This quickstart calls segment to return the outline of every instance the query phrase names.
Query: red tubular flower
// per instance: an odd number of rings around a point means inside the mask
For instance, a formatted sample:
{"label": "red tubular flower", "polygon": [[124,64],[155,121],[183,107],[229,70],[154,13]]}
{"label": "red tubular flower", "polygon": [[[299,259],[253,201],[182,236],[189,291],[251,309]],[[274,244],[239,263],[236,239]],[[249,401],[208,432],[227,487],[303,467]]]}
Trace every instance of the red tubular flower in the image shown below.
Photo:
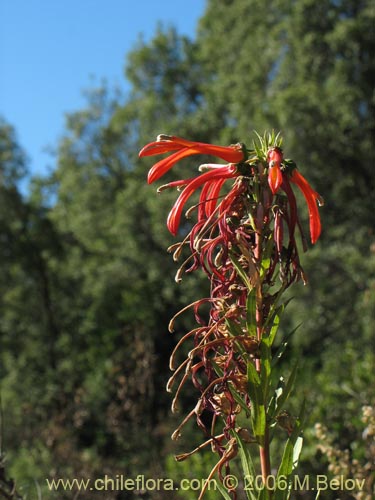
{"label": "red tubular flower", "polygon": [[[168,216],[167,222],[167,226],[169,230],[173,235],[177,234],[183,208],[185,204],[190,197],[200,186],[205,185],[204,189],[217,197],[219,193],[218,192],[225,180],[229,178],[233,178],[237,176],[237,169],[235,164],[230,164],[204,173],[197,177],[185,182],[186,182],[186,186],[174,204]],[[213,208],[212,203],[206,212],[210,213]],[[206,203],[204,199],[202,203]]]}
{"label": "red tubular flower", "polygon": [[321,225],[319,212],[317,202],[320,206],[323,205],[323,200],[319,194],[315,191],[312,188],[308,182],[299,172],[295,167],[292,173],[290,180],[299,187],[305,198],[307,203],[309,213],[311,242],[315,244],[319,237],[321,232]]}
{"label": "red tubular flower", "polygon": [[231,163],[238,163],[244,159],[244,153],[241,145],[237,144],[232,146],[225,147],[198,142],[189,141],[180,137],[164,135],[159,135],[157,140],[146,145],[139,153],[139,157],[151,156],[168,152],[176,151],[168,157],[156,163],[150,170],[148,176],[148,182],[149,184],[160,178],[168,171],[180,160],[186,157],[199,154],[213,155]]}
{"label": "red tubular flower", "polygon": [[281,168],[281,164],[283,157],[282,151],[279,147],[274,147],[268,151],[267,157],[267,161],[269,164],[268,182],[272,192],[274,195],[278,191],[283,181],[283,178]]}
{"label": "red tubular flower", "polygon": [[205,183],[202,189],[199,200],[198,215],[198,221],[206,220],[205,219],[211,216],[210,215],[214,212],[221,189],[226,180],[226,177],[220,177],[216,180],[212,180]]}
{"label": "red tubular flower", "polygon": [[295,229],[297,222],[297,202],[292,188],[290,185],[288,177],[284,175],[283,179],[282,188],[286,194],[288,199],[289,207],[289,215],[288,219],[289,237],[290,241],[294,241],[294,235]]}

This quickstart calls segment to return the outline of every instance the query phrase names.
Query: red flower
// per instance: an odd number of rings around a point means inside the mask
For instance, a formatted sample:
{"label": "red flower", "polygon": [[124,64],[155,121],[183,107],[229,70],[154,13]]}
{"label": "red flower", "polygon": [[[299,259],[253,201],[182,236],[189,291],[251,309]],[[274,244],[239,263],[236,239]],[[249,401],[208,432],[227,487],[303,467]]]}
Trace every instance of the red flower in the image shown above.
{"label": "red flower", "polygon": [[294,168],[291,175],[290,180],[299,187],[305,198],[307,203],[309,213],[311,242],[315,244],[319,237],[321,232],[321,225],[319,212],[318,208],[317,203],[321,206],[325,203],[324,202],[320,195],[315,191],[312,188],[305,178],[302,176],[296,168]]}
{"label": "red flower", "polygon": [[198,154],[204,154],[216,156],[228,162],[237,163],[244,159],[244,154],[242,145],[238,144],[232,146],[226,147],[197,142],[189,141],[180,137],[164,135],[159,135],[157,140],[146,145],[139,153],[139,157],[150,156],[175,151],[172,155],[156,163],[150,170],[148,176],[148,182],[149,184],[160,178],[168,171],[180,160],[186,157]]}
{"label": "red flower", "polygon": [[210,164],[200,166],[200,170],[209,170],[195,178],[174,181],[159,188],[159,190],[172,187],[185,187],[173,206],[167,221],[167,227],[173,235],[177,233],[184,205],[193,193],[199,188],[203,186],[199,202],[198,221],[203,220],[214,212],[221,187],[228,178],[233,178],[239,175],[235,163],[243,161],[245,156],[242,145],[238,144],[226,147],[190,141],[174,136],[159,135],[156,141],[149,143],[139,153],[139,157],[150,156],[175,151],[168,157],[156,163],[150,170],[148,176],[148,183],[152,183],[161,177],[167,172],[180,160],[189,156],[199,154],[214,155],[230,163],[226,165]]}
{"label": "red flower", "polygon": [[[283,160],[283,155],[282,150],[278,147],[272,147],[267,154],[267,162],[269,163],[268,182],[272,193],[275,195],[281,186],[287,194],[290,204],[291,216],[290,229],[293,234],[296,220],[296,209],[295,205],[286,175],[281,171],[281,164]],[[299,187],[305,198],[308,206],[310,222],[311,243],[315,244],[319,237],[321,232],[321,225],[317,202],[322,205],[323,201],[319,194],[315,191],[312,188],[305,178],[301,175],[297,169],[293,168],[290,180]]]}
{"label": "red flower", "polygon": [[279,147],[274,147],[268,151],[267,156],[267,162],[269,163],[268,182],[272,192],[274,195],[278,191],[283,181],[283,178],[281,168],[281,164],[283,157],[282,151]]}
{"label": "red flower", "polygon": [[[195,178],[185,181],[178,181],[186,186],[175,202],[168,216],[167,222],[167,226],[169,230],[173,235],[177,234],[183,208],[190,196],[200,187],[204,185],[200,198],[200,209],[198,213],[198,221],[211,215],[215,208],[217,199],[219,195],[219,191],[226,179],[238,176],[236,164],[229,164],[206,172]],[[172,182],[171,186],[167,184],[163,188],[172,187],[177,184]]]}

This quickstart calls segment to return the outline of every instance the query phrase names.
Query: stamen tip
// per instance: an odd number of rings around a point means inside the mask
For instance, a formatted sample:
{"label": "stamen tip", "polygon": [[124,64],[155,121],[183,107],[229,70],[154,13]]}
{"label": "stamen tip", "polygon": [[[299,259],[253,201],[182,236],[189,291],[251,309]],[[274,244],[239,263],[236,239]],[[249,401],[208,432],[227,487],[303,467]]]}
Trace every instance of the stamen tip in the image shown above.
{"label": "stamen tip", "polygon": [[175,276],[175,282],[179,284],[180,282],[181,284],[182,279],[182,275],[184,271],[184,268],[182,267],[180,268],[179,268]]}
{"label": "stamen tip", "polygon": [[166,385],[166,390],[169,394],[170,393],[172,392],[173,378],[172,376],[168,381]]}
{"label": "stamen tip", "polygon": [[163,134],[159,134],[156,139],[157,142],[169,140],[171,140],[171,136],[169,135]]}
{"label": "stamen tip", "polygon": [[171,436],[171,439],[175,441],[179,439],[181,436],[180,430],[178,429],[176,430],[175,430]]}

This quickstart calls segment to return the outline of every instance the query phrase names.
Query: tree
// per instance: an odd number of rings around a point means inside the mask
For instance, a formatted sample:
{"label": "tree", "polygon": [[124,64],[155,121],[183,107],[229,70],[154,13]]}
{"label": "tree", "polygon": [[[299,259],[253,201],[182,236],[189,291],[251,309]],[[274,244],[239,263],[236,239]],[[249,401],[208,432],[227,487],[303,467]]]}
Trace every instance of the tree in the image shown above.
{"label": "tree", "polygon": [[[352,405],[348,400],[349,396],[338,397],[339,389],[333,391],[336,397],[335,408],[325,406],[332,395],[332,387],[348,387],[354,393],[359,392],[358,375],[350,377],[347,364],[342,372],[333,362],[341,345],[343,364],[348,363],[348,352],[360,359],[364,348],[372,342],[375,320],[371,304],[374,298],[374,253],[373,208],[374,177],[371,172],[374,161],[372,138],[374,133],[373,60],[374,43],[370,27],[374,21],[374,13],[370,1],[318,1],[308,0],[267,2],[234,0],[225,2],[211,0],[201,21],[197,42],[208,78],[202,101],[218,111],[217,120],[224,131],[221,138],[231,141],[242,140],[253,127],[262,131],[263,127],[281,129],[290,148],[285,154],[296,159],[299,167],[308,171],[318,191],[326,200],[323,216],[323,241],[306,259],[306,271],[312,282],[289,306],[289,317],[294,318],[294,325],[304,319],[301,331],[295,335],[295,344],[303,353],[306,390],[313,393],[313,419],[324,414],[335,428],[338,440],[343,442],[351,424],[361,412],[360,405],[374,401],[374,394],[363,378],[361,396]],[[323,384],[310,388],[317,369],[322,373]],[[362,370],[359,365],[352,370]]]}

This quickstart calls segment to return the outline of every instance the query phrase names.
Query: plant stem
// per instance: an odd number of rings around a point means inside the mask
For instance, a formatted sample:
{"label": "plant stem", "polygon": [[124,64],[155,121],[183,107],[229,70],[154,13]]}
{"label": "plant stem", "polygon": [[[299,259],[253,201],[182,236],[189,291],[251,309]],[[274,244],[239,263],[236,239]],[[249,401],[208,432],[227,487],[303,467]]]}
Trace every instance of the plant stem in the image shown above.
{"label": "plant stem", "polygon": [[[264,486],[267,487],[268,482],[268,478],[271,474],[270,452],[269,445],[269,431],[267,419],[266,418],[265,427],[264,440],[263,445],[259,445],[259,450],[261,469],[262,478]],[[258,342],[261,341],[263,331],[263,293],[261,280],[260,279],[257,285],[256,298],[256,329]],[[262,264],[262,223],[258,227],[258,231],[256,234],[255,255],[258,265],[258,271],[260,276]],[[261,371],[261,359],[257,358],[256,361],[256,368],[259,374]],[[262,401],[266,409],[266,401]]]}
{"label": "plant stem", "polygon": [[271,471],[269,443],[269,430],[267,424],[266,425],[264,440],[264,446],[260,446],[259,448],[261,468],[262,478],[264,485],[266,486],[268,481],[268,477],[271,475]]}

